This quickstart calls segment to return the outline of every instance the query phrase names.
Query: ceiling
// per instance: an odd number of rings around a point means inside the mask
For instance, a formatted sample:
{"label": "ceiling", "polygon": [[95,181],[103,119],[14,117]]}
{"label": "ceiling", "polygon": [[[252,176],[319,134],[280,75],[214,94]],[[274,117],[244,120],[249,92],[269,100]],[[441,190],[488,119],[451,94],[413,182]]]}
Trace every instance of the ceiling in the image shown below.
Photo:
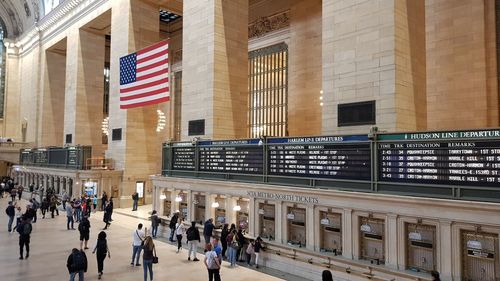
{"label": "ceiling", "polygon": [[4,31],[4,37],[11,38],[15,38],[27,30],[37,22],[43,14],[43,5],[40,0],[0,0],[0,23]]}

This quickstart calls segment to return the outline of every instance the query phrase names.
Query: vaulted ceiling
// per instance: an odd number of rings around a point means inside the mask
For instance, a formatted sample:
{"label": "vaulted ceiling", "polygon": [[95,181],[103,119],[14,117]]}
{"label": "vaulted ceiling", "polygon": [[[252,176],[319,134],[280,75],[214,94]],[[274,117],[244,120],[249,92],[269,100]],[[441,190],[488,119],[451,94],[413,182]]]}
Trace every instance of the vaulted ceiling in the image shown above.
{"label": "vaulted ceiling", "polygon": [[14,38],[18,36],[35,24],[44,15],[42,1],[38,0],[0,0],[0,18],[2,27],[4,30],[4,37],[10,38]]}

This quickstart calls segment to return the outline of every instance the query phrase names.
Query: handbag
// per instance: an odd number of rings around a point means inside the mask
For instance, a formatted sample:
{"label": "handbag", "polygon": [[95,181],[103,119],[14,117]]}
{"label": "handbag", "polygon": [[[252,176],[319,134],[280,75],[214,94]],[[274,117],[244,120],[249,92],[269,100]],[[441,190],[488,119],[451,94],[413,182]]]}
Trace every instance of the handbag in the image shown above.
{"label": "handbag", "polygon": [[158,258],[156,254],[156,250],[154,246],[153,248],[153,252],[154,252],[152,263],[154,264],[158,264]]}

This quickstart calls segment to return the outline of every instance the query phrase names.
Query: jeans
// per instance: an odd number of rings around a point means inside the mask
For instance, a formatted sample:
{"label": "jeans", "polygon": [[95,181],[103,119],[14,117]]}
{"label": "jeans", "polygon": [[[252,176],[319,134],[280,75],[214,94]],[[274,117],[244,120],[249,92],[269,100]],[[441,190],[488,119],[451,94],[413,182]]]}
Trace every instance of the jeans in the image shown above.
{"label": "jeans", "polygon": [[14,220],[14,216],[9,216],[8,227],[8,231],[11,232],[12,230],[12,225]]}
{"label": "jeans", "polygon": [[178,249],[179,251],[182,247],[182,235],[176,235],[178,245]]}
{"label": "jeans", "polygon": [[84,271],[82,270],[78,272],[76,272],[70,273],[70,281],[74,281],[75,279],[75,277],[78,273],[79,279],[79,281],[84,281]]}
{"label": "jeans", "polygon": [[219,274],[220,269],[208,269],[208,271],[209,281],[221,281],[220,274],[220,272]]}
{"label": "jeans", "polygon": [[134,259],[136,260],[136,264],[139,264],[140,255],[142,250],[142,246],[135,246],[134,244],[133,248],[132,263],[132,264],[134,263]]}
{"label": "jeans", "polygon": [[228,261],[230,262],[231,266],[234,266],[236,264],[236,260],[237,248],[229,247],[228,250]]}
{"label": "jeans", "polygon": [[26,253],[27,257],[29,255],[30,247],[29,248],[30,241],[30,237],[28,236],[20,235],[19,240],[20,253],[20,257],[24,256],[23,255],[24,245],[26,248]]}
{"label": "jeans", "polygon": [[75,211],[76,218],[76,222],[79,222],[81,219],[81,210],[80,208],[76,208]]}
{"label": "jeans", "polygon": [[158,226],[152,226],[152,237],[155,238],[156,238],[158,229]]}
{"label": "jeans", "polygon": [[63,200],[62,203],[64,211],[65,209],[66,211],[66,200]]}
{"label": "jeans", "polygon": [[67,228],[69,231],[70,227],[70,223],[71,225],[72,230],[74,227],[74,221],[73,216],[67,216]]}
{"label": "jeans", "polygon": [[196,259],[197,249],[198,245],[198,241],[196,240],[192,240],[194,241],[188,241],[188,255],[189,259],[191,257],[191,253],[194,253],[194,259]]}
{"label": "jeans", "polygon": [[211,236],[207,235],[204,235],[205,243],[208,244],[211,242]]}
{"label": "jeans", "polygon": [[174,232],[175,232],[175,228],[170,228],[170,236],[169,240],[172,242],[173,242]]}
{"label": "jeans", "polygon": [[103,264],[105,257],[106,259],[106,254],[100,254],[99,252],[96,256],[97,260],[97,263],[98,273],[102,273],[103,271]]}
{"label": "jeans", "polygon": [[137,210],[138,206],[138,201],[137,200],[133,200],[133,207],[132,211],[133,211]]}
{"label": "jeans", "polygon": [[149,269],[150,279],[151,280],[153,280],[153,271],[152,267],[153,265],[152,260],[143,260],[144,279],[144,281],[147,281],[148,271]]}

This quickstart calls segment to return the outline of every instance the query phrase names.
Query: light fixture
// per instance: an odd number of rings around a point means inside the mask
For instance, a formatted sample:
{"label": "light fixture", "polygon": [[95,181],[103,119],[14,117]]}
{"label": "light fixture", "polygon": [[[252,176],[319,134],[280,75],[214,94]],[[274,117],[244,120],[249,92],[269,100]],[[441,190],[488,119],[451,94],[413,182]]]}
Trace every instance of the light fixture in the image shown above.
{"label": "light fixture", "polygon": [[212,204],[212,208],[218,208],[219,207],[219,203],[217,202],[213,202]]}
{"label": "light fixture", "polygon": [[233,207],[233,211],[241,211],[241,206],[240,205],[236,205]]}
{"label": "light fixture", "polygon": [[166,117],[164,112],[158,109],[157,112],[158,117],[157,118],[157,123],[156,132],[160,132],[160,131],[164,130],[164,129],[166,125]]}
{"label": "light fixture", "polygon": [[324,105],[323,100],[323,90],[320,90],[320,97],[319,98],[320,102],[320,106],[323,106]]}
{"label": "light fixture", "polygon": [[90,181],[86,181],[88,182],[85,182],[84,186],[88,188],[95,186],[94,185],[94,183]]}
{"label": "light fixture", "polygon": [[181,192],[176,196],[175,201],[176,202],[181,202],[183,200],[181,194],[182,196],[182,192]]}
{"label": "light fixture", "polygon": [[103,135],[104,133],[107,137],[109,134],[109,117],[105,117],[103,121],[102,120],[102,125],[101,127]]}
{"label": "light fixture", "polygon": [[161,199],[159,200],[165,200],[167,198],[165,194],[163,193],[162,193],[159,198]]}

